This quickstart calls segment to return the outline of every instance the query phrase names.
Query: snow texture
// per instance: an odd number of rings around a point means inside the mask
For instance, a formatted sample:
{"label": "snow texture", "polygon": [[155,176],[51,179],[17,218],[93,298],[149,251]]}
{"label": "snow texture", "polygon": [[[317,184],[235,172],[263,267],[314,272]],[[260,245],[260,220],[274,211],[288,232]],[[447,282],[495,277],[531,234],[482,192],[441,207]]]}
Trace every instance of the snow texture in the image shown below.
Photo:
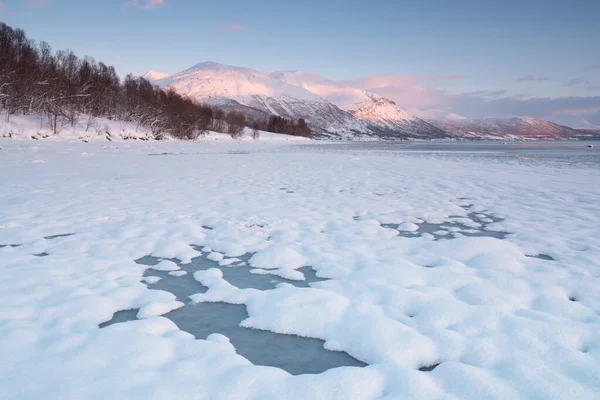
{"label": "snow texture", "polygon": [[[600,389],[600,205],[599,169],[558,163],[506,163],[502,158],[380,151],[332,148],[330,144],[308,145],[244,142],[121,142],[117,147],[95,142],[0,140],[0,355],[0,399],[206,398],[269,399],[518,399],[597,399]],[[164,260],[153,268],[175,271],[169,258],[188,262],[201,253],[233,258],[255,253],[249,264],[259,273],[295,273],[300,265],[312,267],[323,280],[301,288],[283,283],[270,290],[241,289],[227,282],[218,268],[193,274],[209,291],[191,296],[190,300],[244,304],[249,314],[242,326],[325,340],[325,348],[344,351],[369,366],[335,368],[320,374],[295,376],[275,367],[256,366],[240,355],[222,334],[198,340],[161,315],[184,305],[168,292],[150,289],[141,281],[147,266],[134,262],[148,254]],[[469,213],[498,216],[489,229],[510,233],[506,238],[457,236],[451,240],[434,240],[433,234],[407,238],[381,225],[402,223],[451,225],[453,221],[467,221]],[[99,328],[119,311],[139,309],[137,320]],[[154,157],[163,153],[179,156]]]}

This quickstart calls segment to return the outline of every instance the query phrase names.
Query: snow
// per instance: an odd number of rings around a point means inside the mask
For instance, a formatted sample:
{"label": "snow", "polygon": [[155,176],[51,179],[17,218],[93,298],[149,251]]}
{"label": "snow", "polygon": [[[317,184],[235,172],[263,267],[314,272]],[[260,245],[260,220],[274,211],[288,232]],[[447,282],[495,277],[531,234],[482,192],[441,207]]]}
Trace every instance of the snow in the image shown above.
{"label": "snow", "polygon": [[305,265],[306,259],[295,250],[286,246],[276,244],[260,251],[249,260],[250,266],[263,269],[277,269],[281,268],[292,269],[296,269]]}
{"label": "snow", "polygon": [[276,97],[287,95],[298,99],[315,101],[321,98],[317,95],[300,87],[288,84],[283,81],[273,78],[267,74],[254,69],[224,65],[213,62],[206,62],[197,64],[186,70],[168,77],[153,82],[162,87],[172,87],[181,94],[200,100],[212,97],[224,96],[243,101],[244,97],[257,95],[268,97]]}
{"label": "snow", "polygon": [[[600,191],[600,170],[589,166],[521,161],[517,164],[491,156],[449,156],[445,153],[382,152],[370,147],[342,149],[326,144],[299,147],[292,142],[178,141],[156,142],[124,141],[108,146],[106,141],[16,140],[0,139],[0,355],[0,398],[156,398],[288,398],[292,399],[493,398],[597,399],[600,388]],[[162,316],[185,305],[169,292],[149,289],[142,280],[146,267],[133,261],[150,254],[163,260],[152,268],[176,273],[201,250],[215,260],[246,259],[256,273],[296,276],[299,267],[310,266],[325,280],[300,288],[284,283],[271,290],[241,289],[224,280],[221,270],[211,269],[193,274],[209,291],[191,296],[190,301],[245,304],[248,315],[242,326],[325,340],[325,348],[346,352],[369,366],[335,368],[320,374],[294,376],[278,368],[254,365],[237,353],[226,336],[216,334],[198,340]],[[505,239],[473,237],[434,240],[432,234],[408,239],[380,224],[463,221],[470,212],[504,217],[488,228],[512,233]],[[98,328],[118,311],[138,309],[138,320]],[[531,257],[544,254],[555,260]]]}
{"label": "snow", "polygon": [[169,260],[164,260],[153,266],[151,268],[158,271],[166,271],[164,272],[172,271],[176,271],[180,269],[180,267],[175,263]]}
{"label": "snow", "polygon": [[409,222],[406,222],[399,224],[397,228],[400,231],[412,232],[416,232],[419,228],[419,226],[413,223]]}
{"label": "snow", "polygon": [[141,77],[151,82],[153,82],[162,79],[168,78],[172,74],[155,71],[149,71]]}
{"label": "snow", "polygon": [[[56,134],[51,130],[46,117],[39,115],[12,115],[7,123],[5,119],[5,114],[0,119],[0,138],[28,139],[41,140],[56,140],[63,141],[67,139],[87,143],[91,141],[118,142],[137,140],[149,141],[154,140],[150,129],[136,124],[102,118],[94,118],[84,115],[80,116],[77,123],[73,126],[66,124],[60,127]],[[244,135],[239,139],[232,139],[230,135],[216,132],[209,131],[205,136],[198,139],[204,141],[254,141],[259,142],[284,141],[307,142],[311,140],[301,137],[262,131],[259,131],[259,139],[253,139],[251,129],[245,128]],[[33,163],[43,163],[45,160],[32,160]],[[88,152],[83,151],[80,156],[90,156]],[[167,136],[166,140],[171,139]]]}

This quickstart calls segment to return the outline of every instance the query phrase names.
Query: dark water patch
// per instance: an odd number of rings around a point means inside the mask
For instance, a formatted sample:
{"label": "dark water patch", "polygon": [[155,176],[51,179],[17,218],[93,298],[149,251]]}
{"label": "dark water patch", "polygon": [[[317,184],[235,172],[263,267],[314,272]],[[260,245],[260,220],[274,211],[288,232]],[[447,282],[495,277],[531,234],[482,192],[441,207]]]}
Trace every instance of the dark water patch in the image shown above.
{"label": "dark water patch", "polygon": [[228,337],[238,353],[256,365],[271,366],[280,368],[294,375],[305,374],[318,374],[333,368],[345,366],[363,367],[368,365],[343,352],[325,350],[323,340],[277,333],[269,331],[239,327],[240,322],[248,317],[245,305],[236,305],[224,303],[198,303],[175,310],[163,316],[172,321],[182,330],[192,334],[198,339],[206,339],[210,334],[218,333]]}
{"label": "dark water patch", "polygon": [[46,257],[50,255],[46,252],[41,252],[43,253],[34,254],[34,256],[39,257]]}
{"label": "dark water patch", "polygon": [[132,321],[137,319],[137,314],[139,311],[139,309],[132,309],[126,310],[116,312],[111,320],[99,324],[99,328],[104,328],[115,324],[127,322]]}
{"label": "dark water patch", "polygon": [[67,233],[65,234],[60,234],[52,235],[44,237],[44,239],[49,240],[51,240],[59,238],[74,236],[76,234],[74,233]]}
{"label": "dark water patch", "polygon": [[576,297],[570,296],[569,299],[569,301],[573,302],[577,302],[578,301]]}
{"label": "dark water patch", "polygon": [[535,258],[548,261],[556,261],[554,258],[548,255],[544,254],[540,254],[536,255],[526,255],[526,257],[533,258]]}
{"label": "dark water patch", "polygon": [[13,248],[21,247],[23,245],[19,244],[0,244],[0,248],[10,247]]}
{"label": "dark water patch", "polygon": [[205,225],[203,225],[200,227],[206,230],[213,230],[213,228]]}
{"label": "dark water patch", "polygon": [[[178,301],[188,303],[190,295],[207,292],[207,288],[194,278],[194,272],[208,270],[214,267],[222,272],[224,280],[240,289],[252,288],[260,290],[270,290],[275,288],[281,283],[287,283],[297,287],[309,287],[313,283],[328,280],[316,276],[316,271],[309,266],[296,269],[304,275],[305,280],[292,280],[271,274],[257,274],[250,272],[254,269],[247,264],[253,254],[249,254],[238,257],[236,263],[247,263],[244,265],[220,266],[218,262],[207,259],[205,255],[193,258],[190,264],[182,264],[176,259],[169,259],[180,266],[181,270],[187,273],[182,276],[173,275],[168,272],[155,270],[150,268],[145,271],[143,277],[157,277],[161,279],[157,282],[148,284],[148,288],[168,291],[176,296]],[[144,256],[134,262],[152,267],[164,259],[152,256]]]}
{"label": "dark water patch", "polygon": [[420,367],[419,370],[419,371],[426,372],[430,372],[434,370],[440,365],[441,365],[441,363],[437,363],[432,365]]}
{"label": "dark water patch", "polygon": [[[317,374],[333,368],[345,366],[363,367],[367,365],[344,352],[325,350],[323,340],[241,327],[239,323],[249,317],[245,305],[235,305],[221,302],[192,304],[188,296],[199,293],[205,293],[208,289],[193,278],[194,272],[217,268],[223,273],[223,279],[239,288],[252,288],[260,290],[271,290],[281,283],[288,283],[298,287],[308,287],[311,283],[328,280],[316,276],[316,271],[308,265],[298,269],[305,277],[304,281],[289,280],[276,275],[251,274],[252,269],[247,263],[254,254],[248,253],[236,258],[235,263],[246,263],[246,265],[228,266],[220,266],[218,262],[208,260],[205,254],[195,258],[188,264],[183,264],[178,260],[170,259],[180,266],[181,271],[158,271],[151,268],[164,259],[148,255],[140,258],[134,262],[150,267],[144,272],[144,277],[157,277],[161,279],[157,282],[148,284],[148,288],[170,292],[186,305],[164,315],[173,322],[182,330],[194,335],[198,339],[205,339],[215,332],[228,337],[238,353],[256,365],[273,366],[283,369],[292,374]],[[101,328],[117,323],[135,320],[138,310],[126,310],[115,313],[113,319],[100,325]],[[201,250],[200,246],[191,246],[197,250]],[[187,274],[180,276],[182,270]]]}
{"label": "dark water patch", "polygon": [[[434,240],[447,240],[454,239],[461,236],[472,237],[490,237],[500,239],[505,239],[510,233],[502,231],[489,230],[487,229],[490,224],[503,221],[503,219],[486,212],[469,212],[466,217],[460,216],[451,216],[452,220],[440,223],[434,223],[426,222],[416,223],[418,229],[414,231],[404,231],[400,229],[400,224],[380,224],[385,228],[398,230],[398,235],[407,238],[413,238],[420,237],[426,234],[433,236]],[[468,220],[477,225],[470,226],[465,222]],[[473,206],[462,206],[463,208],[467,209]],[[455,220],[463,219],[465,223]]]}
{"label": "dark water patch", "polygon": [[174,153],[165,152],[161,153],[151,153],[147,155],[149,156],[174,156],[185,155],[188,153]]}

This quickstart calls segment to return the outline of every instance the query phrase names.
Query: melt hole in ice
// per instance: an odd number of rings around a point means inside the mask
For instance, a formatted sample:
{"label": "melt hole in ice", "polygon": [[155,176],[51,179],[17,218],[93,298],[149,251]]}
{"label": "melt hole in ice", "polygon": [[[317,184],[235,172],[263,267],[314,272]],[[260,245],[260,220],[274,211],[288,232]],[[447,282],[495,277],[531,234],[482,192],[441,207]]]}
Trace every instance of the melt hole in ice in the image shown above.
{"label": "melt hole in ice", "polygon": [[[385,228],[398,230],[400,236],[408,238],[415,238],[420,237],[426,234],[433,236],[434,240],[447,240],[456,238],[457,236],[478,237],[490,237],[500,239],[505,239],[509,232],[490,230],[486,229],[490,224],[503,221],[503,219],[484,212],[469,212],[466,217],[458,216],[449,216],[451,220],[440,223],[420,222],[422,223],[409,224],[417,229],[403,230],[403,224],[380,224]],[[456,221],[456,219],[465,219],[464,223]],[[466,209],[472,206],[460,206]]]}
{"label": "melt hole in ice", "polygon": [[544,254],[539,254],[537,255],[526,255],[527,257],[532,258],[537,258],[542,260],[551,261],[556,261],[554,258],[548,255]]}
{"label": "melt hole in ice", "polygon": [[419,371],[426,372],[430,372],[432,371],[440,365],[442,363],[437,363],[432,365],[426,366],[424,366],[419,368]]}
{"label": "melt hole in ice", "polygon": [[[316,271],[307,266],[297,269],[305,275],[305,281],[290,280],[274,275],[252,274],[249,266],[221,266],[218,262],[209,260],[204,255],[194,258],[190,264],[182,264],[178,259],[172,259],[186,274],[173,275],[166,271],[160,271],[150,268],[144,273],[144,277],[153,276],[162,278],[157,282],[146,285],[150,288],[167,291],[173,294],[187,305],[162,316],[177,324],[180,329],[193,335],[198,339],[205,339],[215,332],[228,337],[238,353],[256,365],[272,366],[280,368],[294,375],[303,374],[317,374],[333,368],[345,366],[363,367],[367,365],[344,352],[325,350],[323,340],[241,327],[239,323],[249,317],[245,305],[237,305],[220,302],[191,304],[188,297],[193,294],[204,293],[208,289],[192,278],[195,271],[217,268],[223,272],[223,278],[231,284],[240,288],[254,288],[260,290],[272,290],[280,283],[285,282],[298,287],[308,287],[311,283],[327,280],[316,276]],[[136,319],[138,310],[117,311],[110,321],[100,324],[100,328]],[[153,267],[165,259],[148,255],[136,260],[136,263]],[[253,254],[247,254],[238,258],[246,265]]]}
{"label": "melt hole in ice", "polygon": [[65,234],[60,234],[52,235],[44,237],[44,239],[49,240],[51,240],[59,238],[67,237],[75,235],[75,233],[67,233]]}

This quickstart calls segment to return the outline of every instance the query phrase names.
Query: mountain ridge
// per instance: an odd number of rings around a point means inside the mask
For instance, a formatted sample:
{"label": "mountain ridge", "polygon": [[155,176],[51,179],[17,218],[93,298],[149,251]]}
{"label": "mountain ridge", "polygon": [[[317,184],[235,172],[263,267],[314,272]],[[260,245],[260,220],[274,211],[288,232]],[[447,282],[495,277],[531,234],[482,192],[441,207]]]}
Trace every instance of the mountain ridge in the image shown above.
{"label": "mountain ridge", "polygon": [[[182,95],[203,103],[222,106],[227,110],[236,109],[242,112],[258,112],[294,119],[304,118],[318,135],[329,138],[356,139],[354,138],[419,139],[443,138],[448,136],[444,131],[399,109],[394,103],[377,95],[338,84],[311,71],[278,71],[264,72],[250,68],[231,66],[210,61],[196,64],[181,72],[158,79],[153,79],[157,74],[148,75],[149,80],[163,88],[171,88]],[[304,82],[300,82],[299,74],[303,75]],[[310,77],[310,85],[306,82]]]}
{"label": "mountain ridge", "polygon": [[509,117],[507,118],[491,118],[471,119],[449,120],[444,121],[436,120],[427,120],[431,123],[450,133],[453,137],[463,139],[515,140],[583,140],[590,139],[592,140],[600,138],[594,131],[587,131],[557,124],[552,122],[529,117]]}

